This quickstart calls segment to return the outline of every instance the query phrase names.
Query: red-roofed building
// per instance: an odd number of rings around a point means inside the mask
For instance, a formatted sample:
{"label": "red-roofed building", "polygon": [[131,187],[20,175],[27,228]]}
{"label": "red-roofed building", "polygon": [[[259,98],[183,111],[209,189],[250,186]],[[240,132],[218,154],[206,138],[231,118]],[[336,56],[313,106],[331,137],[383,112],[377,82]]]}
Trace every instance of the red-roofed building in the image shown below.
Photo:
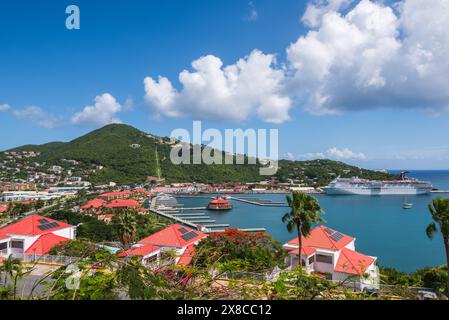
{"label": "red-roofed building", "polygon": [[118,254],[118,257],[122,258],[136,256],[140,257],[143,264],[148,267],[153,267],[158,265],[160,261],[161,253],[161,248],[157,246],[147,245],[139,245],[139,244],[128,250],[122,252]]}
{"label": "red-roofed building", "polygon": [[286,263],[291,267],[297,266],[300,260],[306,271],[310,273],[315,272],[328,275],[329,280],[338,281],[343,281],[351,277],[347,284],[360,291],[366,288],[375,289],[379,289],[379,271],[375,263],[377,258],[368,256],[355,251],[355,238],[344,234],[324,226],[319,226],[312,230],[308,237],[302,237],[302,246],[301,255],[299,255],[299,244],[298,237],[284,244],[283,248],[289,251],[289,255],[286,259]]}
{"label": "red-roofed building", "polygon": [[131,197],[132,193],[131,191],[127,190],[123,191],[106,193],[100,195],[97,197],[106,201],[111,201],[117,199],[127,199]]}
{"label": "red-roofed building", "polygon": [[83,206],[80,208],[84,211],[86,211],[92,209],[98,209],[105,205],[107,203],[105,200],[97,198],[95,198],[87,203]]}
{"label": "red-roofed building", "polygon": [[70,240],[70,239],[56,235],[52,233],[48,233],[41,236],[25,251],[25,254],[43,255],[48,254],[51,249],[57,245]]}
{"label": "red-roofed building", "polygon": [[136,208],[140,206],[139,202],[135,200],[131,199],[116,199],[118,200],[114,200],[106,205],[107,208]]}
{"label": "red-roofed building", "polygon": [[67,241],[75,238],[76,227],[62,222],[38,215],[33,215],[25,218],[18,222],[0,229],[0,256],[8,256],[11,254],[32,254],[39,255],[46,254],[53,247],[63,241]]}
{"label": "red-roofed building", "polygon": [[198,243],[203,238],[207,237],[207,235],[201,232],[188,227],[177,224],[174,224],[170,226],[143,239],[138,242],[141,244],[148,244],[163,247],[181,248],[185,248],[190,245]]}
{"label": "red-roofed building", "polygon": [[[167,263],[181,264],[188,265],[192,259],[194,254],[195,245],[207,236],[206,234],[188,227],[177,224],[174,224],[141,240],[134,246],[130,249],[119,254],[119,257],[139,256],[142,257],[142,263],[148,266],[160,265],[160,262]],[[175,255],[174,259],[165,254],[164,251],[174,251]]]}
{"label": "red-roofed building", "polygon": [[185,265],[185,266],[189,265],[193,258],[195,253],[195,246],[190,244],[182,254],[177,262],[178,265]]}

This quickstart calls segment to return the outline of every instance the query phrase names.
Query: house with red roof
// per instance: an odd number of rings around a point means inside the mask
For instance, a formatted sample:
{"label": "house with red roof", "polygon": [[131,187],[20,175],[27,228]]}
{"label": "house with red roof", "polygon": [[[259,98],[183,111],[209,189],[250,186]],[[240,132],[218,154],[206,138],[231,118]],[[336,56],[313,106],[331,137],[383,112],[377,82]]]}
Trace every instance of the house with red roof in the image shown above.
{"label": "house with red roof", "polygon": [[140,206],[139,202],[135,200],[131,199],[116,199],[118,200],[114,200],[107,204],[106,203],[106,208],[110,208],[114,209],[121,208],[136,208]]}
{"label": "house with red roof", "polygon": [[132,192],[128,190],[123,190],[125,191],[111,192],[102,194],[97,197],[99,198],[106,201],[111,201],[117,199],[127,199],[131,197],[133,193]]}
{"label": "house with red roof", "polygon": [[338,282],[347,280],[347,284],[357,290],[372,289],[379,289],[379,271],[375,263],[378,258],[361,254],[355,250],[355,238],[344,234],[330,228],[323,226],[319,226],[312,230],[308,237],[302,237],[302,246],[301,255],[299,252],[299,242],[297,237],[283,245],[284,249],[288,250],[289,254],[285,261],[291,268],[296,266],[300,263],[304,266],[305,270],[310,273],[314,272],[324,274],[330,280]]}
{"label": "house with red roof", "polygon": [[0,229],[0,256],[6,257],[12,254],[19,255],[25,254],[40,255],[46,255],[55,246],[63,242],[75,239],[76,235],[76,227],[59,221],[38,215],[33,215],[25,218],[20,221]]}
{"label": "house with red roof", "polygon": [[[170,263],[188,265],[192,260],[195,250],[195,246],[203,239],[207,237],[207,235],[201,232],[188,227],[177,224],[174,224],[141,240],[129,250],[124,251],[119,254],[119,257],[125,258],[123,257],[136,256],[141,257],[143,264],[150,267],[160,265],[160,263]],[[174,257],[166,254],[167,251],[172,251],[175,253]]]}

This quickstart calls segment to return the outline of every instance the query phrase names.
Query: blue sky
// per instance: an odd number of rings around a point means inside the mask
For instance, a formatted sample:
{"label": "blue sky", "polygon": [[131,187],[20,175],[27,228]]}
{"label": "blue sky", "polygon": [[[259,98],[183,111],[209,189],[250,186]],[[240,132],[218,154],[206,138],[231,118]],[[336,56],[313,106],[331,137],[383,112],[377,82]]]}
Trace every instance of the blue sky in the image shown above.
{"label": "blue sky", "polygon": [[[104,116],[165,137],[175,128],[191,128],[193,119],[203,119],[203,128],[279,128],[280,155],[300,159],[319,157],[329,157],[370,168],[449,169],[449,118],[446,95],[433,99],[434,94],[427,91],[424,79],[399,86],[386,60],[364,61],[357,69],[349,68],[331,74],[318,85],[312,71],[304,69],[311,60],[305,53],[311,47],[301,43],[294,45],[300,37],[311,40],[311,32],[325,30],[325,21],[304,22],[307,5],[314,2],[285,0],[179,1],[92,1],[17,1],[3,0],[0,4],[0,111],[0,135],[0,150],[31,143],[41,143],[58,140],[68,141],[105,124],[97,119],[87,122],[88,113],[74,121],[74,116],[95,103],[95,97],[108,93],[113,99],[114,110]],[[265,100],[246,96],[243,88],[236,98],[214,104],[214,96],[189,92],[177,78],[184,68],[193,74],[192,62],[207,55],[219,58],[226,67],[241,59],[245,60],[256,48],[262,57],[274,56],[270,70],[280,77],[266,101],[274,97],[282,97],[287,106],[272,117],[264,116],[260,109]],[[162,103],[144,89],[144,78],[151,77],[157,84],[159,74],[169,79],[179,98],[169,105]],[[65,29],[65,7],[70,4],[78,5],[81,12],[81,30]],[[195,108],[207,97],[211,109],[229,107],[229,113],[237,114],[240,110],[236,101],[246,101],[248,115],[236,119],[235,115]],[[315,8],[322,14],[334,11],[344,15],[360,5],[358,1],[333,1],[323,3],[349,2],[337,8],[315,4]],[[325,87],[334,104],[316,106],[311,99],[312,93]],[[351,83],[353,70],[368,70],[369,76],[365,87]],[[398,42],[407,45],[411,40],[419,42],[418,36],[405,40],[396,35]],[[371,49],[369,39],[355,50]],[[186,97],[190,98],[187,112],[181,112]],[[413,66],[405,66],[396,72],[406,74]],[[335,82],[349,89],[343,94]],[[446,65],[439,65],[436,60],[432,62],[446,72]],[[183,114],[174,117],[169,113],[174,110]],[[391,49],[394,55],[410,56]],[[324,35],[319,40],[325,44],[329,44]],[[445,75],[438,74],[431,75],[433,80]],[[287,49],[299,55],[287,55]],[[413,0],[406,0],[407,5],[413,5]],[[111,102],[107,99],[99,108]],[[328,73],[338,69],[329,67]],[[438,56],[429,46],[428,51]]]}

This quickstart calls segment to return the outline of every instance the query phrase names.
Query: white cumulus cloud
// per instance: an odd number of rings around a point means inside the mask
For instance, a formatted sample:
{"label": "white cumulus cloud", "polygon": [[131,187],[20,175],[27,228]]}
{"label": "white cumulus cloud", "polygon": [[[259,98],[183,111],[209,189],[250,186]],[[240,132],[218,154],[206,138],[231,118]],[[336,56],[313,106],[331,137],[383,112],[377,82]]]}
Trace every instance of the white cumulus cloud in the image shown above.
{"label": "white cumulus cloud", "polygon": [[326,156],[325,154],[321,152],[316,152],[318,153],[307,153],[298,155],[297,159],[298,158],[300,160],[311,160],[322,159],[326,158]]}
{"label": "white cumulus cloud", "polygon": [[335,147],[331,147],[326,153],[328,157],[336,159],[350,159],[365,160],[367,159],[366,155],[362,153],[358,153],[354,152],[347,148],[341,149],[341,150]]}
{"label": "white cumulus cloud", "polygon": [[264,121],[274,123],[280,123],[289,119],[289,110],[293,104],[291,98],[283,92],[284,88],[285,75],[283,70],[275,68],[276,61],[273,55],[265,54],[258,50],[254,50],[249,56],[238,60],[235,64],[224,66],[219,58],[212,55],[204,56],[192,62],[193,71],[184,70],[179,75],[179,81],[183,87],[180,91],[176,90],[168,79],[160,76],[156,81],[150,77],[145,78],[144,82],[147,102],[160,114],[168,116],[187,116],[201,118],[214,118],[239,121],[244,120],[255,115]]}
{"label": "white cumulus cloud", "polygon": [[116,114],[126,108],[125,108],[117,101],[115,97],[108,93],[104,93],[95,97],[95,105],[86,105],[82,111],[77,113],[72,117],[71,122],[76,125],[83,126],[101,126],[113,123],[119,123],[122,121],[116,117]]}
{"label": "white cumulus cloud", "polygon": [[258,13],[254,4],[251,0],[248,4],[249,8],[250,8],[250,12],[248,16],[247,17],[247,21],[248,21],[252,22],[257,20],[258,16]]}
{"label": "white cumulus cloud", "polygon": [[37,106],[30,106],[20,109],[12,110],[15,117],[21,120],[24,120],[28,122],[36,124],[42,127],[50,129],[56,127],[61,121],[61,119]]}
{"label": "white cumulus cloud", "polygon": [[305,12],[301,19],[302,22],[307,26],[311,28],[317,27],[321,22],[322,17],[328,12],[337,11],[348,6],[353,0],[317,0],[308,4]]}
{"label": "white cumulus cloud", "polygon": [[333,147],[324,152],[313,152],[309,153],[301,154],[296,157],[299,160],[308,160],[323,159],[346,160],[366,160],[367,158],[365,154],[360,152],[355,152],[347,148],[339,149],[337,147]]}
{"label": "white cumulus cloud", "polygon": [[0,104],[0,112],[9,110],[11,107],[7,104]]}
{"label": "white cumulus cloud", "polygon": [[378,2],[367,0],[360,1],[345,14],[338,11],[349,1],[328,0],[309,6],[302,20],[312,29],[288,47],[287,52],[289,65],[295,73],[291,86],[291,93],[299,99],[305,110],[313,114],[333,114],[348,111],[382,107],[399,108],[416,108],[436,112],[449,111],[449,41],[449,0],[406,0],[399,2],[398,10]]}

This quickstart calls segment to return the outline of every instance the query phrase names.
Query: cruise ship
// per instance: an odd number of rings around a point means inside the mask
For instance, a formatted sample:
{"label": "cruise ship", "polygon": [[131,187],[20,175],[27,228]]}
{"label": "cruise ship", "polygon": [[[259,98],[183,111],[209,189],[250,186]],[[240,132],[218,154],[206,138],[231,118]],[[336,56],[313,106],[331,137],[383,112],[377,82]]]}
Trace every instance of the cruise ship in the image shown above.
{"label": "cruise ship", "polygon": [[433,188],[431,182],[420,181],[416,179],[408,178],[404,175],[408,172],[401,172],[400,176],[395,180],[389,181],[378,181],[356,178],[338,178],[331,182],[324,190],[327,194],[334,195],[366,195],[370,196],[379,195],[418,195],[427,194],[431,192]]}

